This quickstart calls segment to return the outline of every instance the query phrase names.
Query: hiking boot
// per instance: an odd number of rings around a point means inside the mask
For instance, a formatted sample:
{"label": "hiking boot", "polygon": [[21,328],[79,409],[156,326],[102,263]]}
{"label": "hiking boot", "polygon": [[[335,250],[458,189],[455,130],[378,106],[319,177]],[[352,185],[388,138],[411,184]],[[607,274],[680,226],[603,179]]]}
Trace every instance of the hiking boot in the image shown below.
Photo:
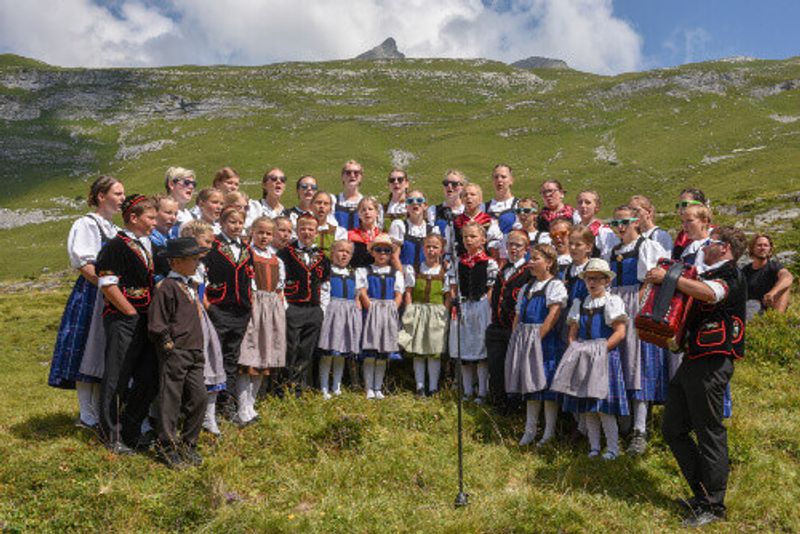
{"label": "hiking boot", "polygon": [[644,432],[638,430],[634,430],[632,439],[627,450],[627,454],[633,456],[639,456],[644,454],[646,450],[647,446],[647,442],[646,435]]}

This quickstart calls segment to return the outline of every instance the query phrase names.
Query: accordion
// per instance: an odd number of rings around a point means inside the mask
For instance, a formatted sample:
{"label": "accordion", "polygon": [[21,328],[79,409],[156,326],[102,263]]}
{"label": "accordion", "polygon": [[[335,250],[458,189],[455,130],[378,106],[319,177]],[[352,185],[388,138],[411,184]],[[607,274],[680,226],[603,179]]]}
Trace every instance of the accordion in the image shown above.
{"label": "accordion", "polygon": [[693,298],[684,294],[677,290],[677,282],[680,277],[697,279],[697,272],[695,267],[676,260],[662,258],[658,262],[658,266],[668,271],[661,285],[646,284],[644,292],[642,306],[634,321],[640,339],[658,346],[675,352],[679,351],[682,345],[685,327],[693,302]]}

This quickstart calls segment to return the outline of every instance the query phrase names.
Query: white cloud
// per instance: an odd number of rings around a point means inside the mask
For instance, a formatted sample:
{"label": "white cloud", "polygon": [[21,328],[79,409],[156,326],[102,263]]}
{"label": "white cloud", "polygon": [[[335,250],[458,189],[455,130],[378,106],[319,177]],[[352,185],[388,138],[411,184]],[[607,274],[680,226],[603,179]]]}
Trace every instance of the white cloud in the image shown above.
{"label": "white cloud", "polygon": [[711,33],[700,27],[675,29],[663,45],[671,53],[673,60],[682,63],[690,63],[708,60],[710,57],[708,46],[712,41]]}
{"label": "white cloud", "polygon": [[509,0],[501,7],[487,6],[479,0],[347,0],[296,0],[292,2],[273,0],[162,0],[163,11],[151,1],[116,0],[118,17],[90,0],[0,0],[0,50],[9,51],[65,66],[105,66],[232,63],[237,64],[264,64],[278,61],[338,59],[352,57],[393,35],[402,51],[410,57],[484,57],[511,62],[534,54],[563,59],[576,68],[605,74],[633,70],[642,67],[642,39],[628,23],[614,16],[612,0]]}

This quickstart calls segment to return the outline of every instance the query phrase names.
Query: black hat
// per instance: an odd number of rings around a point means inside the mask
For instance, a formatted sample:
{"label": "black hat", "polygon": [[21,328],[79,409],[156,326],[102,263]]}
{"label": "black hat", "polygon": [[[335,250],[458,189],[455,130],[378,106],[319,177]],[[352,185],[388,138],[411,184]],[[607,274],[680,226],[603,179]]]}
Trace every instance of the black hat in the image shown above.
{"label": "black hat", "polygon": [[205,247],[200,247],[194,237],[181,237],[167,241],[166,249],[160,250],[158,255],[167,258],[179,258],[199,255],[209,251],[209,249]]}

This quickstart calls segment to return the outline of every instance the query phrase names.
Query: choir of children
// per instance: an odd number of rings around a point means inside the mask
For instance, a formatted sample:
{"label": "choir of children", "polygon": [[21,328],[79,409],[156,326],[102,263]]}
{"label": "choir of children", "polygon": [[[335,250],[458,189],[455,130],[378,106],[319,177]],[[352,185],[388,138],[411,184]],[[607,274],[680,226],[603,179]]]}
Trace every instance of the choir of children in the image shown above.
{"label": "choir of children", "polygon": [[[392,199],[385,207],[359,191],[364,169],[352,160],[341,171],[345,192],[337,198],[317,188],[316,178],[304,175],[297,183],[302,206],[286,211],[279,202],[287,178],[279,168],[270,169],[263,178],[264,199],[250,202],[238,189],[239,175],[228,167],[218,172],[217,187],[200,190],[194,215],[186,207],[196,185],[193,172],[177,167],[167,170],[167,197],[125,196],[121,182],[103,176],[92,185],[89,204],[96,210],[75,222],[68,242],[71,262],[82,273],[68,301],[57,339],[50,379],[51,386],[79,389],[80,426],[97,427],[110,450],[129,454],[138,443],[141,422],[156,394],[158,456],[172,468],[201,463],[196,447],[200,428],[219,436],[216,407],[219,394],[225,417],[242,428],[258,420],[256,402],[264,376],[299,396],[317,380],[325,400],[341,395],[345,362],[361,362],[366,399],[383,399],[387,367],[403,353],[412,360],[416,396],[425,397],[439,391],[442,357],[461,358],[464,397],[479,403],[489,398],[509,415],[515,398],[526,402],[525,423],[520,445],[545,445],[555,437],[558,412],[572,412],[589,440],[589,457],[601,456],[601,431],[605,436],[607,461],[620,455],[617,417],[632,415],[634,432],[627,452],[633,456],[645,452],[648,405],[665,402],[674,359],[662,349],[639,340],[634,324],[646,275],[670,253],[705,270],[704,251],[717,241],[709,240],[711,215],[701,191],[684,190],[678,207],[683,228],[674,247],[670,235],[655,225],[653,202],[637,194],[605,224],[596,217],[602,204],[597,191],[581,191],[574,211],[564,203],[560,183],[547,181],[541,188],[546,212],[543,217],[535,200],[511,196],[512,173],[506,164],[494,168],[495,198],[484,205],[481,188],[452,169],[443,181],[447,202],[430,208],[422,191],[408,188],[408,174],[395,168],[389,175]],[[121,208],[126,229],[118,230],[110,220]],[[539,435],[538,422],[543,411],[545,427]],[[388,233],[381,232],[381,218],[386,217]],[[184,429],[178,438],[179,415]]]}

